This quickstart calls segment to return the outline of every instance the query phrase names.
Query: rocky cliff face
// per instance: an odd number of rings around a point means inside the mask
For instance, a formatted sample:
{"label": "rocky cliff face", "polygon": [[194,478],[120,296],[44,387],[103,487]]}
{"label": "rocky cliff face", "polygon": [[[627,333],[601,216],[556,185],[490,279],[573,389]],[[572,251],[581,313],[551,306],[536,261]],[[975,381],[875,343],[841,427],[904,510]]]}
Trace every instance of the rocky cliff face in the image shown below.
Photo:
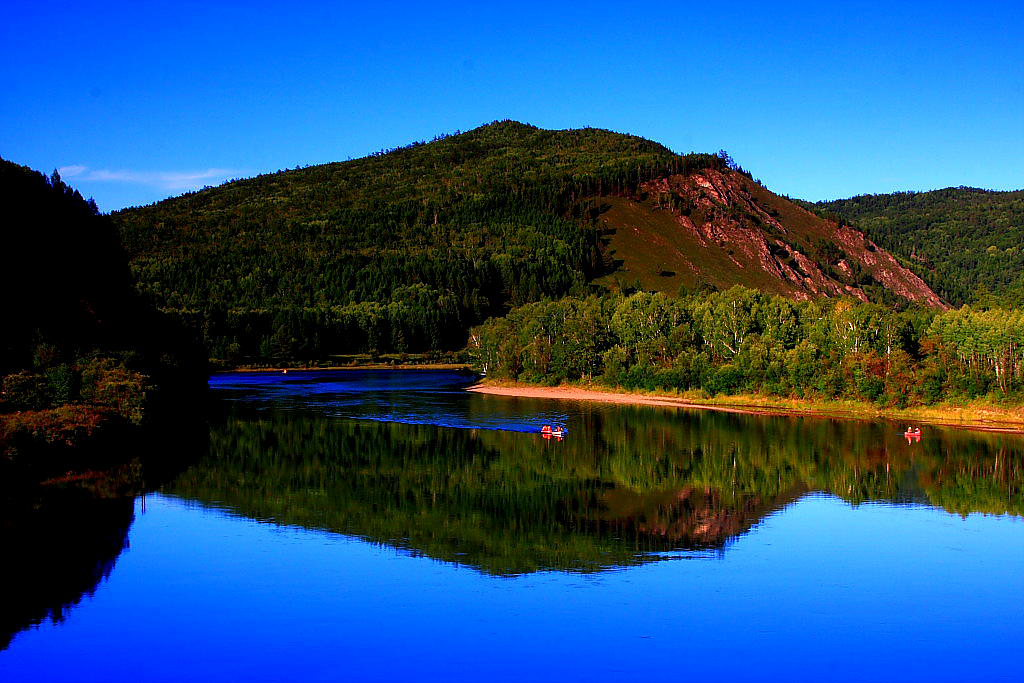
{"label": "rocky cliff face", "polygon": [[739,172],[708,170],[686,175],[673,175],[645,183],[634,197],[598,197],[599,225],[608,233],[610,254],[618,266],[617,272],[604,280],[607,284],[632,285],[672,292],[705,284],[723,288],[738,284],[797,298],[851,296],[866,301],[876,296],[882,288],[911,301],[934,307],[946,307],[943,301],[915,274],[856,229],[827,220],[766,189]]}

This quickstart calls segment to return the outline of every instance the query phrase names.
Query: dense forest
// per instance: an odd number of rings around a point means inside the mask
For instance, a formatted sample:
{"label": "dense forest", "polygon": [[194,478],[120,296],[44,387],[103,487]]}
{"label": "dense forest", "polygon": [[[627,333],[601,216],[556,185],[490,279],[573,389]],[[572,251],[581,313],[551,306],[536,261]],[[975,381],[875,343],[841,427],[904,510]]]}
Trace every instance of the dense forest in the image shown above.
{"label": "dense forest", "polygon": [[852,223],[889,251],[900,256],[944,298],[956,305],[973,302],[991,292],[1002,294],[1008,287],[1024,293],[1024,191],[998,192],[966,187],[959,187],[926,192],[902,192],[890,194],[863,195],[845,199],[818,203],[817,207]]}
{"label": "dense forest", "polygon": [[829,299],[798,302],[736,286],[724,292],[672,299],[660,293],[563,299],[524,305],[475,329],[470,340],[487,375],[547,383],[588,379],[612,385],[652,390],[699,391],[711,395],[748,392],[825,399],[853,399],[898,407],[972,397],[1020,398],[1024,389],[1024,310],[964,308],[946,312],[913,307],[902,310],[846,299]]}
{"label": "dense forest", "polygon": [[0,273],[0,287],[9,294],[0,344],[0,465],[14,454],[65,444],[76,444],[116,423],[139,424],[146,420],[147,411],[178,390],[199,390],[205,368],[201,350],[190,342],[188,333],[148,306],[135,290],[125,254],[110,219],[100,214],[96,206],[64,183],[56,172],[50,177],[0,159],[0,200],[5,208],[5,221],[0,234],[0,249],[9,259]]}
{"label": "dense forest", "polygon": [[[323,358],[331,354],[461,349],[469,327],[528,302],[609,289],[658,289],[670,293],[743,284],[797,297],[836,295],[905,297],[942,305],[926,285],[853,230],[844,231],[762,188],[724,153],[679,155],[650,140],[596,129],[550,131],[509,120],[356,160],[289,170],[227,184],[114,215],[142,292],[162,310],[196,330],[213,358],[229,363]],[[617,279],[606,277],[625,264]]]}
{"label": "dense forest", "polygon": [[598,234],[567,215],[578,198],[604,191],[625,191],[654,176],[725,164],[717,155],[678,156],[649,140],[595,130],[552,132],[513,122],[506,122],[352,161],[286,171],[229,184],[115,215],[143,291],[167,311],[199,328],[214,357],[314,358],[328,351],[415,350],[460,347],[469,326],[525,302],[582,291],[589,279],[603,271]]}

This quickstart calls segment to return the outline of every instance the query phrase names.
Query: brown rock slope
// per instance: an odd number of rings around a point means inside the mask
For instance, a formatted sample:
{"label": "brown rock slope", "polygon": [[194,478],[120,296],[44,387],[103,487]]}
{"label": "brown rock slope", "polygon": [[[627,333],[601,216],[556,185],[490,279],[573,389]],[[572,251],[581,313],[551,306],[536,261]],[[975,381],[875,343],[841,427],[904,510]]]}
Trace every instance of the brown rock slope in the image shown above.
{"label": "brown rock slope", "polygon": [[609,254],[619,267],[601,282],[611,286],[639,286],[674,294],[682,287],[693,289],[703,283],[724,289],[737,284],[799,299],[818,297],[852,296],[866,301],[883,288],[909,300],[933,307],[946,308],[944,302],[915,274],[856,229],[826,220],[775,194],[738,172],[708,170],[686,175],[675,175],[644,183],[636,196],[604,196],[594,200],[600,211],[597,220],[609,239]]}

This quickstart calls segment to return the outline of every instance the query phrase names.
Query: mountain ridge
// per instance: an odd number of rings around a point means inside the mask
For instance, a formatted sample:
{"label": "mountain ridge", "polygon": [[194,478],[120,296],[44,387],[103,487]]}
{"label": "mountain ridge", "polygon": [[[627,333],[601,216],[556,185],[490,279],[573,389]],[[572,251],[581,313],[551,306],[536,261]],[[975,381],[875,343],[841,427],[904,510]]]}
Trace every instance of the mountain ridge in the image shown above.
{"label": "mountain ridge", "polygon": [[[800,298],[828,295],[892,301],[896,297],[937,307],[945,305],[919,278],[848,228],[822,219],[759,186],[724,154],[678,154],[651,140],[595,128],[549,131],[515,121],[500,121],[465,132],[352,160],[288,170],[241,180],[114,214],[141,289],[162,307],[200,330],[216,358],[321,356],[326,353],[461,348],[468,327],[526,302],[607,288],[643,286],[674,294],[697,287],[748,284]],[[661,266],[643,250],[672,234],[670,266]],[[642,249],[627,237],[630,229],[641,236]]]}

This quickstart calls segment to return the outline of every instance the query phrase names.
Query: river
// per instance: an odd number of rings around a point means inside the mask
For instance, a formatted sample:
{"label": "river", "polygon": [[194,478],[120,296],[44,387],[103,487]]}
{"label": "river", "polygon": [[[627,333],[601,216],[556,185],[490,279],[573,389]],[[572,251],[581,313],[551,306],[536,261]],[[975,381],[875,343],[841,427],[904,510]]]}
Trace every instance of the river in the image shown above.
{"label": "river", "polygon": [[[215,375],[208,442],[183,456],[185,464],[138,496],[111,495],[5,518],[7,563],[24,569],[8,580],[0,640],[0,681],[288,681],[385,680],[525,681],[695,679],[777,681],[1019,681],[1024,621],[1024,438],[932,427],[910,444],[893,423],[730,414],[686,409],[486,396],[463,391],[473,378],[445,371],[341,371]],[[542,438],[543,423],[567,426],[565,439]]]}

